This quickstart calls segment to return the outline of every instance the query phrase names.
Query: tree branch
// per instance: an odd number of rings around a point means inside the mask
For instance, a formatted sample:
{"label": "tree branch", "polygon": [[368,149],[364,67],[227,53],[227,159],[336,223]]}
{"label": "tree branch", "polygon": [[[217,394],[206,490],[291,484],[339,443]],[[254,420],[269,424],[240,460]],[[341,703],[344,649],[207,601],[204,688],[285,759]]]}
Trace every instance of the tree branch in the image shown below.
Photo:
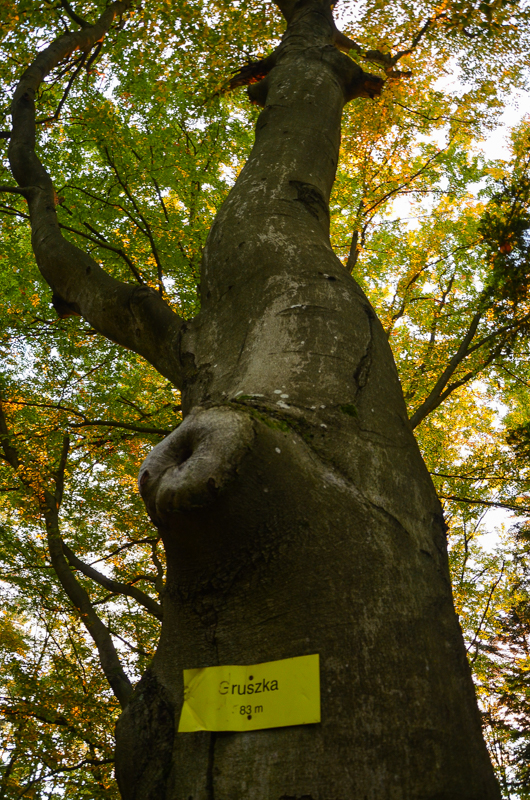
{"label": "tree branch", "polygon": [[483,624],[487,616],[493,595],[503,576],[505,567],[505,561],[503,560],[500,573],[498,578],[492,586],[489,593],[486,605],[483,612],[472,642],[470,644],[466,649],[466,653],[468,653],[476,643],[475,655],[471,660],[472,665],[475,662],[479,651],[479,642],[477,641]]}
{"label": "tree branch", "polygon": [[410,424],[412,429],[422,422],[430,412],[439,405],[441,401],[440,398],[451,377],[459,365],[468,354],[468,348],[475,334],[482,315],[482,311],[478,311],[473,318],[469,328],[458,349],[426,399],[417,409],[410,418]]}
{"label": "tree branch", "polygon": [[152,232],[149,223],[136,202],[126,182],[122,178],[113,159],[110,154],[109,150],[106,146],[104,149],[108,162],[115,174],[118,181],[139,217],[145,227],[143,228],[136,223],[139,229],[148,238],[155,261],[157,265],[157,273],[159,284],[159,293],[163,294],[163,285],[162,281],[163,273],[163,268]]}
{"label": "tree branch", "polygon": [[59,509],[63,491],[65,470],[69,448],[69,437],[64,435],[62,449],[57,470],[55,474],[55,493],[45,488],[40,498],[41,510],[44,517],[51,562],[62,587],[80,616],[81,620],[92,638],[97,648],[102,669],[113,691],[121,706],[125,706],[132,692],[132,686],[122,667],[109,631],[96,613],[86,591],[78,582],[71,570],[63,552],[64,544],[60,533],[59,518]]}
{"label": "tree branch", "polygon": [[[140,285],[144,286],[146,285],[137,269],[131,260],[127,255],[123,249],[115,247],[109,243],[101,234],[97,234],[98,238],[97,238],[75,228],[59,223],[60,228],[76,234],[92,242],[98,247],[108,250],[117,254],[123,259],[130,269],[135,278]],[[84,222],[83,224],[90,230],[95,231],[89,223]]]}
{"label": "tree branch", "polygon": [[[452,138],[446,147],[436,152],[414,173],[405,181],[395,188],[388,191],[380,198],[367,208],[363,210],[363,216],[365,217],[381,205],[385,201],[402,190],[405,186],[409,186],[413,181],[416,178],[426,171],[435,159],[447,150],[452,141]],[[411,193],[413,193],[418,190],[411,190]],[[378,186],[385,185],[383,183]]]}
{"label": "tree branch", "polygon": [[59,464],[55,477],[55,481],[56,487],[54,495],[57,508],[60,507],[62,500],[64,488],[64,475],[68,456],[70,448],[70,440],[67,434],[63,436],[63,440]]}
{"label": "tree branch", "polygon": [[58,300],[68,309],[83,316],[95,330],[111,340],[136,352],[148,360],[159,372],[178,386],[182,384],[182,373],[177,344],[179,333],[184,322],[163,300],[156,291],[146,286],[130,286],[111,277],[92,258],[63,237],[59,227],[55,208],[57,199],[50,176],[36,154],[35,93],[45,77],[63,60],[76,50],[88,53],[106,34],[116,17],[128,9],[133,0],[118,0],[109,5],[97,22],[78,31],[60,36],[38,55],[24,73],[16,89],[11,107],[13,125],[8,154],[12,173],[29,204],[33,248],[40,271]]}
{"label": "tree branch", "polygon": [[112,580],[79,559],[67,545],[63,541],[62,548],[64,553],[70,565],[83,574],[108,590],[114,594],[119,594],[133,598],[141,605],[149,611],[152,615],[161,620],[162,618],[162,607],[148,595],[131,584],[126,584]]}
{"label": "tree branch", "polygon": [[22,792],[17,795],[18,800],[23,797],[30,789],[38,783],[49,779],[54,776],[67,772],[75,771],[87,765],[97,766],[110,764],[114,764],[114,759],[97,759],[85,758],[76,765],[63,767],[55,769],[50,769],[49,765],[45,765],[50,771],[31,780],[23,787]]}
{"label": "tree branch", "polygon": [[16,471],[18,468],[20,463],[16,449],[10,444],[10,436],[1,399],[0,402],[0,446],[4,454],[5,459]]}
{"label": "tree branch", "polygon": [[70,18],[83,29],[89,27],[89,23],[78,15],[73,9],[68,1],[69,0],[60,0],[60,5],[67,13]]}
{"label": "tree branch", "polygon": [[56,109],[55,113],[51,116],[42,119],[36,120],[36,124],[41,124],[58,120],[63,106],[67,99],[72,86],[81,70],[86,59],[87,53],[83,53],[78,65],[71,76]]}
{"label": "tree branch", "polygon": [[47,532],[48,546],[52,565],[65,592],[78,612],[82,621],[93,640],[97,648],[102,669],[113,691],[121,706],[125,707],[132,692],[132,686],[122,667],[109,631],[96,613],[85,589],[79,584],[71,570],[63,552],[64,545],[60,533],[57,503],[53,494],[46,489],[44,493],[43,512]]}
{"label": "tree branch", "polygon": [[278,7],[288,24],[292,16],[297,0],[274,0],[275,5]]}
{"label": "tree branch", "polygon": [[439,499],[448,500],[474,505],[481,505],[496,508],[502,508],[525,514],[530,514],[530,507],[526,506],[518,506],[511,504],[501,502],[489,501],[477,498],[461,497],[450,495],[445,495],[439,494]]}
{"label": "tree branch", "polygon": [[85,427],[97,426],[106,427],[111,427],[143,433],[167,436],[172,432],[171,430],[148,427],[111,420],[106,420],[89,420],[79,423],[72,423],[70,427],[74,429]]}
{"label": "tree branch", "polygon": [[366,60],[377,64],[382,67],[390,78],[394,78],[411,77],[413,71],[399,71],[395,69],[396,64],[405,56],[411,54],[432,25],[439,19],[443,17],[443,13],[433,18],[428,18],[420,30],[414,35],[410,47],[393,55],[376,50],[365,51],[356,43],[335,27],[334,40],[335,46],[339,49],[345,52],[352,50],[357,53]]}

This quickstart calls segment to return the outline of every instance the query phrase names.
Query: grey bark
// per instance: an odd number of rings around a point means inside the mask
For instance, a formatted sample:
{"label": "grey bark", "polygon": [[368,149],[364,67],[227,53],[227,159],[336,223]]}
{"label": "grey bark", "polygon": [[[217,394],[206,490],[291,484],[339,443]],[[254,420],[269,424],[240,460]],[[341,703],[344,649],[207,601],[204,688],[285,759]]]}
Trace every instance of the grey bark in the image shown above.
{"label": "grey bark", "polygon": [[[117,776],[124,800],[301,800],[492,800],[500,796],[481,734],[480,721],[460,629],[452,604],[442,511],[409,425],[397,373],[385,335],[366,297],[338,260],[330,247],[328,202],[338,160],[341,108],[367,85],[361,70],[331,44],[336,37],[327,5],[318,0],[281,5],[290,24],[267,77],[250,89],[254,100],[264,103],[251,156],[212,227],[204,254],[201,279],[202,312],[182,333],[184,423],[151,453],[142,467],[139,484],[149,512],[161,532],[167,552],[168,572],[161,640],[154,661],[117,726]],[[159,714],[165,720],[171,707],[175,731],[183,699],[183,668],[255,663],[317,652],[322,660],[322,724],[242,733],[172,733],[172,748],[145,734]]]}

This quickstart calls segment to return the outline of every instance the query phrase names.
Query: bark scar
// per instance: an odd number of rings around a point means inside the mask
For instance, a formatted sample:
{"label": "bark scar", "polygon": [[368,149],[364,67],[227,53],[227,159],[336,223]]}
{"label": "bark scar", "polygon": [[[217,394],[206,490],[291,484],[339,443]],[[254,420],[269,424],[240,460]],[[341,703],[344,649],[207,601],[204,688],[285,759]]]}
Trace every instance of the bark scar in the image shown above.
{"label": "bark scar", "polygon": [[207,800],[215,800],[214,785],[213,773],[214,767],[215,754],[216,732],[211,732],[210,737],[208,756],[208,760],[206,778],[206,784]]}
{"label": "bark scar", "polygon": [[323,212],[328,219],[329,211],[328,205],[321,191],[314,185],[296,180],[290,180],[289,184],[295,188],[297,193],[296,201],[302,202],[310,213],[318,220]]}

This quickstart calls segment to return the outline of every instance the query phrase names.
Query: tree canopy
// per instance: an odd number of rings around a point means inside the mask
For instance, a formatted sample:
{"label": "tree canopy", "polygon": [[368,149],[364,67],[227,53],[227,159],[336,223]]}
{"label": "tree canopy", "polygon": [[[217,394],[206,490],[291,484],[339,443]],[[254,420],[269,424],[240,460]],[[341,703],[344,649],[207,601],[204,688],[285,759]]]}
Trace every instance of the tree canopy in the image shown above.
{"label": "tree canopy", "polygon": [[[501,154],[482,147],[518,94],[528,92],[529,10],[516,0],[421,2],[340,1],[335,10],[341,45],[365,70],[385,80],[380,97],[356,99],[345,108],[340,161],[330,206],[332,247],[369,296],[389,337],[417,438],[443,504],[447,522],[455,597],[477,686],[489,749],[506,797],[530,797],[529,633],[530,629],[529,515],[530,388],[529,336],[530,320],[530,118],[519,115]],[[43,280],[34,262],[26,198],[13,182],[6,155],[11,136],[10,101],[26,67],[58,36],[92,26],[105,10],[105,2],[4,1],[0,6],[3,103],[0,264],[0,465],[1,715],[0,798],[119,797],[112,776],[113,726],[119,707],[153,655],[159,632],[165,561],[156,529],[146,520],[136,487],[137,469],[148,451],[177,425],[181,417],[180,394],[151,351],[140,356],[101,336]],[[199,311],[199,265],[208,229],[250,151],[257,112],[242,85],[253,82],[265,57],[276,49],[284,24],[275,6],[257,0],[205,3],[155,1],[146,5],[124,2],[102,38],[65,54],[39,87],[36,152],[53,181],[61,233],[118,280],[152,290],[185,321]],[[506,509],[513,517],[493,548],[482,546],[489,508]]]}

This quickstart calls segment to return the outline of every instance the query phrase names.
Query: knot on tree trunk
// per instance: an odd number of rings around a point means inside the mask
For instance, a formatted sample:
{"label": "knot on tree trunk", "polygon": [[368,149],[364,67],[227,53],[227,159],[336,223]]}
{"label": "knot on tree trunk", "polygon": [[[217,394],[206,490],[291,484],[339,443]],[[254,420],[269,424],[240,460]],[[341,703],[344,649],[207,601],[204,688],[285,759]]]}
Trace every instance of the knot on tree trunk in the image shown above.
{"label": "knot on tree trunk", "polygon": [[175,514],[207,506],[217,497],[234,478],[243,457],[252,444],[254,437],[254,429],[248,414],[223,406],[205,409],[198,408],[191,412],[181,425],[152,450],[141,466],[139,478],[139,489],[153,522],[159,527],[167,528]]}

